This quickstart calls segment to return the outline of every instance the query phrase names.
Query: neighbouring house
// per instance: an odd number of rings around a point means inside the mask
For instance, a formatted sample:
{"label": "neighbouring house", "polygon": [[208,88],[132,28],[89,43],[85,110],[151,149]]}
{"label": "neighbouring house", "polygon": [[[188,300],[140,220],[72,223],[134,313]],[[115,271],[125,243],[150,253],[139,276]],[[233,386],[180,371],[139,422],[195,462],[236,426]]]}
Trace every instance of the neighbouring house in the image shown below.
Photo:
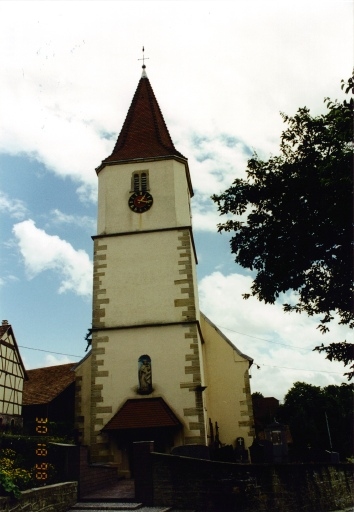
{"label": "neighbouring house", "polygon": [[49,429],[48,434],[57,435],[73,435],[74,424],[75,384],[75,370],[76,363],[70,363],[53,366],[34,369],[27,371],[28,379],[25,383],[23,393],[23,417],[25,430],[31,434],[35,433],[36,418],[46,418],[48,421]]}
{"label": "neighbouring house", "polygon": [[0,329],[0,431],[14,430],[22,427],[22,417],[23,391],[24,383],[28,377],[23,363],[12,327],[7,320],[3,320]]}
{"label": "neighbouring house", "polygon": [[260,395],[255,394],[252,398],[255,428],[256,436],[262,435],[261,436],[262,439],[264,435],[264,430],[267,426],[275,421],[277,417],[277,413],[279,406],[279,400],[273,397],[264,397]]}

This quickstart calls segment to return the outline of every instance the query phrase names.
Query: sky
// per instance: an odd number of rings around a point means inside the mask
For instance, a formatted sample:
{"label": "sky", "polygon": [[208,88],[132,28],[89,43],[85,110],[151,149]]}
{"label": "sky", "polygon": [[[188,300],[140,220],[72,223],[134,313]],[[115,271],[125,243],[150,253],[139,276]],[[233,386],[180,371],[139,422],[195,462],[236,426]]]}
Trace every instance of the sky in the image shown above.
{"label": "sky", "polygon": [[85,354],[85,336],[91,325],[91,312],[93,236],[96,229],[97,166],[110,155],[125,118],[141,74],[143,45],[147,74],[177,150],[188,158],[194,192],[192,201],[193,227],[197,251],[200,308],[243,353],[253,358],[251,389],[281,400],[297,380],[321,387],[346,382],[344,365],[326,360],[324,355],[312,351],[317,344],[354,339],[345,327],[334,324],[325,336],[317,328],[318,318],[283,312],[282,305],[292,293],[270,306],[253,299],[244,300],[241,295],[249,291],[253,273],[237,265],[229,247],[230,235],[217,233],[217,223],[224,222],[210,196],[228,189],[236,177],[244,177],[248,159],[255,151],[264,160],[278,153],[281,132],[285,127],[279,113],[294,115],[299,107],[307,106],[315,116],[325,112],[324,97],[341,99],[341,80],[349,78],[353,64],[353,1],[334,1],[197,1],[30,1],[0,1],[0,215],[1,240],[0,315],[12,325],[26,369],[79,361]]}

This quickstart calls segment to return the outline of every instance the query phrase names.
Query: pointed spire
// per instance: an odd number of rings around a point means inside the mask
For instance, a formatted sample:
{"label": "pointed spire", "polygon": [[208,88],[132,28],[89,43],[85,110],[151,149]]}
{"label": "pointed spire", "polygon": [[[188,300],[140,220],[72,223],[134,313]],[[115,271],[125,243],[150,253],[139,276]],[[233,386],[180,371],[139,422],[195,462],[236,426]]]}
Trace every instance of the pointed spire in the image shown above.
{"label": "pointed spire", "polygon": [[[101,165],[115,162],[148,158],[175,156],[187,160],[183,155],[176,150],[173,143],[148,78],[145,71],[145,64],[143,64],[143,74],[139,82],[123,126],[111,155],[103,161]],[[98,171],[103,167],[99,166]]]}
{"label": "pointed spire", "polygon": [[[147,78],[146,69],[145,60],[144,49],[144,45],[142,48],[143,55],[142,59],[138,59],[138,60],[142,60],[143,62],[142,69],[143,69],[141,78]],[[148,57],[147,59],[149,59]]]}

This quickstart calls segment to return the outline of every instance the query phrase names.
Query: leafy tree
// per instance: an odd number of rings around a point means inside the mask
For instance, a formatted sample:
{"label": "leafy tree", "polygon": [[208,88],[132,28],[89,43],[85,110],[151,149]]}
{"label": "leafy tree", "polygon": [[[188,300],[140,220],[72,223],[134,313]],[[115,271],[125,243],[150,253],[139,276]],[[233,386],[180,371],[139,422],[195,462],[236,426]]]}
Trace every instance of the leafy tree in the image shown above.
{"label": "leafy tree", "polygon": [[[296,454],[296,458],[303,459],[309,448],[319,449],[323,443],[323,438],[324,429],[319,428],[320,422],[319,418],[322,408],[321,392],[320,387],[300,382],[296,382],[286,395],[284,399],[284,404],[280,409],[280,415],[281,421],[289,425],[293,440],[293,450]],[[325,419],[324,414],[322,420],[324,426]]]}
{"label": "leafy tree", "polygon": [[[237,263],[256,272],[250,293],[244,294],[244,299],[253,296],[266,303],[274,303],[281,293],[291,290],[296,291],[297,303],[283,305],[285,311],[304,312],[311,316],[321,315],[319,327],[323,333],[328,331],[328,323],[334,319],[334,312],[339,316],[339,323],[354,328],[353,277],[353,110],[354,102],[352,97],[341,102],[326,98],[327,113],[313,117],[307,107],[302,108],[292,117],[281,114],[288,127],[281,135],[280,154],[263,161],[256,153],[248,162],[246,179],[236,179],[230,188],[221,194],[211,196],[217,205],[221,215],[228,214],[236,216],[218,225],[218,231],[234,232],[229,245]],[[353,344],[342,342],[341,346],[315,347],[320,351],[326,351],[328,360],[342,360],[346,366],[353,361]],[[354,92],[354,76],[346,83],[342,80],[342,87],[347,95]],[[349,380],[354,374],[354,364],[347,375]]]}
{"label": "leafy tree", "polygon": [[349,380],[353,379],[354,373],[354,363],[353,365],[354,357],[354,344],[345,342],[332,343],[327,346],[321,345],[314,349],[320,352],[324,352],[327,354],[326,358],[330,360],[339,361],[344,363],[344,367],[350,364],[350,371],[345,373]]}
{"label": "leafy tree", "polygon": [[339,451],[342,460],[353,455],[353,400],[354,384],[330,385],[324,388],[297,381],[285,396],[284,403],[279,410],[279,419],[289,425],[293,440],[293,451],[299,459],[304,458],[309,447],[316,449]]}
{"label": "leafy tree", "polygon": [[354,445],[353,430],[353,423],[354,417],[353,412],[354,396],[354,385],[344,383],[340,386],[332,385],[326,386],[322,391],[327,416],[329,425],[333,449],[339,451],[343,457],[353,456]]}

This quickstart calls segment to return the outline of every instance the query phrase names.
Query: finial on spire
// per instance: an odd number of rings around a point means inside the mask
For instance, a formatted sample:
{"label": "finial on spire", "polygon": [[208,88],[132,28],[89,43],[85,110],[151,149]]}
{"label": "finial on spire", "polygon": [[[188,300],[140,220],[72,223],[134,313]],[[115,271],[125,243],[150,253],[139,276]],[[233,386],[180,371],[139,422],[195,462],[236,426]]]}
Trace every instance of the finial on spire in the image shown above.
{"label": "finial on spire", "polygon": [[142,78],[146,78],[147,77],[145,69],[146,69],[145,60],[146,59],[148,60],[149,58],[145,58],[144,53],[145,49],[144,51],[144,45],[142,48],[143,55],[142,59],[138,59],[138,60],[142,60],[143,62],[142,68],[143,70],[142,74]]}

